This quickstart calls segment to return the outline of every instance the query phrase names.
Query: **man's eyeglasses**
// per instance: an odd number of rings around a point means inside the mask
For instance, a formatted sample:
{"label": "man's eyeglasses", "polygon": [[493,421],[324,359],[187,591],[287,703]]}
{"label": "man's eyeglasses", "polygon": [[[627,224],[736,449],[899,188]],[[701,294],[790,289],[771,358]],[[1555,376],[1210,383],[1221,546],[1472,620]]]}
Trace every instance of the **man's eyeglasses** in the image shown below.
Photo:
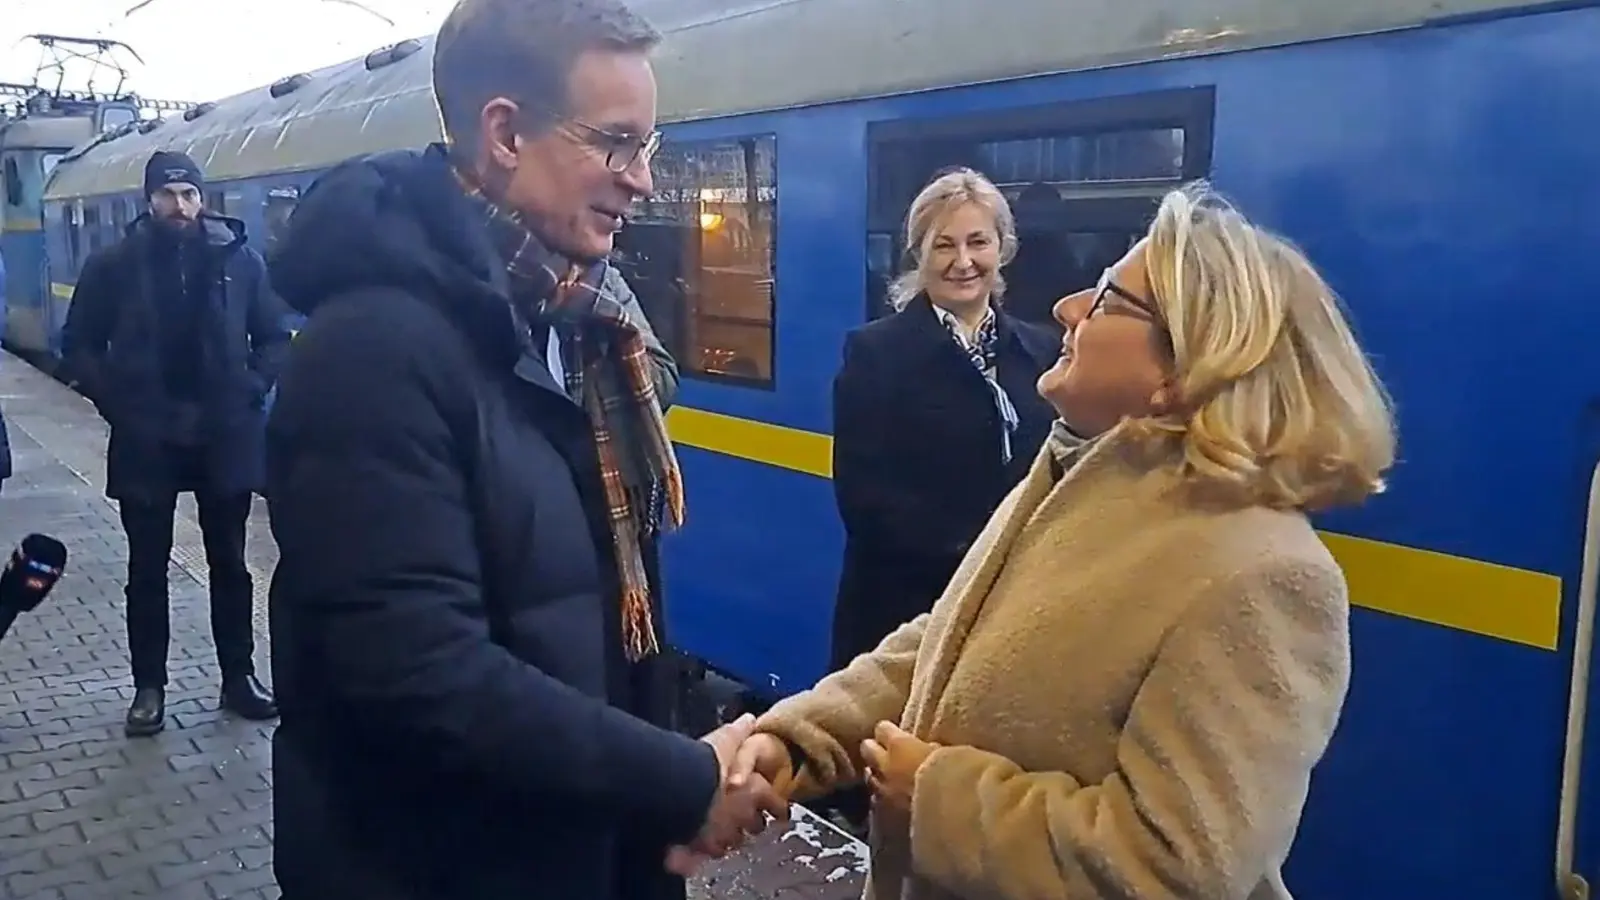
{"label": "man's eyeglasses", "polygon": [[619,174],[626,171],[641,158],[647,166],[661,145],[661,133],[657,130],[647,135],[613,132],[570,117],[563,117],[561,122],[583,133],[572,135],[597,150],[604,153],[606,165],[611,172]]}

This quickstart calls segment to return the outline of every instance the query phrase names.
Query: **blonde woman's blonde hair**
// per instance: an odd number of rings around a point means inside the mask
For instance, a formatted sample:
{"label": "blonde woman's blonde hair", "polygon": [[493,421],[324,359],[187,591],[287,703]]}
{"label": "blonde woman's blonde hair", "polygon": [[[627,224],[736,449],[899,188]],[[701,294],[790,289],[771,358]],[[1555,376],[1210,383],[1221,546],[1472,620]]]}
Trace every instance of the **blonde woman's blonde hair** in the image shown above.
{"label": "blonde woman's blonde hair", "polygon": [[[906,220],[905,239],[911,267],[895,279],[888,289],[888,302],[895,311],[901,310],[924,289],[926,283],[922,265],[929,256],[938,233],[938,227],[951,212],[967,204],[976,204],[991,214],[1000,243],[1000,266],[1004,266],[1015,257],[1017,246],[1015,219],[1009,204],[1002,192],[985,176],[971,168],[957,168],[941,174],[928,183],[913,200]],[[997,304],[1004,292],[1004,280],[997,272],[990,301]]]}
{"label": "blonde woman's blonde hair", "polygon": [[1145,257],[1152,293],[1170,335],[1176,374],[1175,391],[1180,412],[1130,424],[1148,434],[1181,441],[1184,474],[1252,504],[1310,510],[1357,502],[1384,489],[1384,473],[1394,464],[1397,440],[1391,402],[1350,328],[1336,294],[1296,245],[1251,223],[1202,182],[1170,193],[1164,200],[1149,231]]}

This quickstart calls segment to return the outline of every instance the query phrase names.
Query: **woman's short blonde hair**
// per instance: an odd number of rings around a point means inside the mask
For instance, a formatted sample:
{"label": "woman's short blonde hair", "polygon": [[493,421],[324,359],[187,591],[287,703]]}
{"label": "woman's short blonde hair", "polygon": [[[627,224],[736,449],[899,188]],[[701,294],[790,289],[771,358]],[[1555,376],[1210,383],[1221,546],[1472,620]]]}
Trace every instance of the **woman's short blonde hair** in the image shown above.
{"label": "woman's short blonde hair", "polygon": [[[922,264],[929,256],[940,225],[953,210],[970,203],[978,205],[992,215],[1000,243],[1000,265],[1004,266],[1015,257],[1017,246],[1015,219],[1009,203],[1002,193],[987,177],[970,168],[957,168],[941,174],[928,183],[913,200],[906,221],[905,240],[911,266],[888,287],[889,305],[896,311],[901,310],[925,288]],[[1004,291],[1004,279],[997,273],[990,301],[998,303]]]}
{"label": "woman's short blonde hair", "polygon": [[1153,296],[1172,340],[1178,412],[1132,424],[1148,433],[1181,439],[1184,473],[1247,502],[1281,508],[1315,509],[1359,501],[1384,489],[1383,475],[1395,461],[1396,434],[1391,402],[1347,322],[1338,298],[1301,250],[1285,239],[1253,224],[1201,182],[1170,193],[1164,200],[1149,231],[1145,257]]}

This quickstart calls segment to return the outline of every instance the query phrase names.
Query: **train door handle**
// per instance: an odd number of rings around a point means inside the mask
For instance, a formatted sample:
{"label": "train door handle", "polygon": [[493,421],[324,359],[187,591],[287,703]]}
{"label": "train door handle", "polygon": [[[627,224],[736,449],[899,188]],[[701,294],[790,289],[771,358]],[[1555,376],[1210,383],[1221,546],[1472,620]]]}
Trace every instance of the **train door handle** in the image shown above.
{"label": "train door handle", "polygon": [[1578,591],[1570,689],[1561,784],[1555,866],[1556,889],[1559,900],[1590,900],[1590,883],[1575,870],[1575,850],[1581,788],[1580,784],[1596,616],[1597,592],[1600,588],[1600,463],[1596,464],[1589,487],[1581,572]]}

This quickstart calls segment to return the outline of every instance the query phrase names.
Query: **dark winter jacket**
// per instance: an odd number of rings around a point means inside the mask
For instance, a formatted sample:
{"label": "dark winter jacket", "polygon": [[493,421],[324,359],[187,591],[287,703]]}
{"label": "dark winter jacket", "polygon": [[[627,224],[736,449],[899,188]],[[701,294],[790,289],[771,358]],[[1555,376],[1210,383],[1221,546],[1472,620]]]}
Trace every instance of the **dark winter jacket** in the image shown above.
{"label": "dark winter jacket", "polygon": [[[287,354],[290,334],[283,326],[286,309],[269,286],[263,259],[247,245],[242,221],[207,213],[184,261],[147,214],[131,223],[123,240],[89,255],[78,278],[62,334],[62,355],[68,374],[111,426],[106,493],[115,500],[154,498],[178,490],[207,490],[226,495],[260,490],[263,476],[264,403]],[[182,482],[171,446],[176,442],[201,444],[205,449],[206,469],[201,483]]]}
{"label": "dark winter jacket", "polygon": [[635,900],[683,893],[682,881],[661,874],[666,847],[697,832],[719,785],[718,763],[708,745],[644,721],[643,672],[623,657],[618,581],[611,559],[599,468],[587,416],[553,378],[506,298],[506,274],[438,148],[348,162],[321,178],[302,199],[272,265],[274,284],[308,318],[281,383],[269,426],[269,504],[281,556],[271,593],[272,665],[282,717],[274,739],[275,871],[286,900],[360,897],[364,900]]}
{"label": "dark winter jacket", "polygon": [[843,364],[834,384],[834,489],[847,537],[835,614],[832,668],[836,670],[871,649],[898,626],[931,609],[969,547],[1006,493],[1022,479],[1055,417],[1035,389],[1038,378],[1060,353],[1060,338],[1046,328],[998,311],[998,378],[1019,413],[1010,464],[1001,461],[999,412],[985,379],[938,318],[927,298],[917,297],[903,310],[853,331],[847,336]]}

